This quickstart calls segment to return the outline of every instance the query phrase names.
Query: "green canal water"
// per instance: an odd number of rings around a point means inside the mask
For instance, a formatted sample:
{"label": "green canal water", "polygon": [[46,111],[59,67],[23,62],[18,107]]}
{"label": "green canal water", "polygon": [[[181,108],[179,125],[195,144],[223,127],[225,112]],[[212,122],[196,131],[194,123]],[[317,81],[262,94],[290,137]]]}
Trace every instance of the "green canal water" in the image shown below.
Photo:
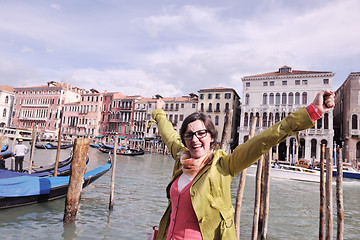
{"label": "green canal water", "polygon": [[[115,193],[113,211],[108,211],[110,187],[111,171],[83,190],[75,225],[64,226],[62,222],[65,203],[63,199],[45,203],[3,210],[0,211],[0,233],[1,239],[122,239],[146,239],[146,233],[151,232],[152,225],[157,225],[167,204],[165,189],[171,175],[173,160],[168,156],[157,154],[144,154],[146,155],[133,157],[125,156],[117,156]],[[292,181],[278,180],[272,179],[270,187],[270,206],[268,232],[268,239],[318,239],[319,203],[319,184]],[[345,229],[345,239],[359,239],[360,229],[360,181],[351,181],[345,180],[344,185]],[[251,235],[253,208],[254,202],[254,187],[255,177],[247,176],[246,184],[241,217],[241,239],[250,239]],[[35,154],[35,164],[40,165],[55,162],[56,150],[44,150],[36,149]],[[91,148],[89,152],[90,161],[88,165],[89,170],[101,165],[107,161],[108,155]],[[233,182],[232,189],[233,201],[235,199],[239,177],[236,177]],[[61,150],[60,160],[66,158],[71,150]],[[334,219],[334,236],[336,236],[336,215]],[[334,213],[336,214],[336,206],[334,202]],[[25,162],[24,167],[28,167]]]}

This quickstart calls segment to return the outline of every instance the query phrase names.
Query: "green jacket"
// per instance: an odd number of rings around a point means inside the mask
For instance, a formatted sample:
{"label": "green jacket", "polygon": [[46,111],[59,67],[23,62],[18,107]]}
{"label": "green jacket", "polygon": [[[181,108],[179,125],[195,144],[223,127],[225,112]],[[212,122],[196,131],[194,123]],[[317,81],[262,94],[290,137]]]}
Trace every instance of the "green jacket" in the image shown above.
{"label": "green jacket", "polygon": [[[290,114],[281,121],[240,145],[236,147],[233,153],[228,155],[223,150],[216,150],[214,157],[199,173],[196,177],[190,189],[191,200],[198,220],[203,239],[217,239],[236,240],[236,236],[234,222],[234,210],[231,200],[231,182],[234,177],[244,169],[248,167],[258,160],[262,154],[269,152],[270,148],[282,141],[295,132],[303,130],[312,127],[314,124],[311,120],[305,108],[302,108]],[[168,185],[166,190],[169,203],[165,212],[160,222],[157,239],[166,239],[167,230],[170,220],[171,209],[170,194],[170,187],[173,182],[182,172],[180,165],[180,157],[178,153],[186,149],[170,121],[167,120],[165,112],[161,109],[156,109],[152,114],[153,118],[157,123],[162,139],[170,151],[172,156],[175,160],[172,179]]]}

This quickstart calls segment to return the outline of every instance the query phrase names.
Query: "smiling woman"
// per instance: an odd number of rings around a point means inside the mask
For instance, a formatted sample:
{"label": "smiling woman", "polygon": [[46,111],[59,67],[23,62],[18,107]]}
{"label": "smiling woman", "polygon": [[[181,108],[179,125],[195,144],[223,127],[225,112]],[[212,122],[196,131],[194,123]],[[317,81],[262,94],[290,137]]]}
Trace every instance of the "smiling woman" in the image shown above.
{"label": "smiling woman", "polygon": [[272,147],[294,133],[314,126],[314,121],[320,118],[322,114],[331,110],[334,105],[334,95],[332,91],[328,90],[318,93],[312,104],[293,113],[266,130],[237,147],[232,154],[227,155],[224,151],[215,148],[215,141],[217,133],[211,120],[204,113],[193,113],[184,120],[180,130],[181,141],[171,122],[167,120],[165,112],[161,109],[166,105],[161,98],[156,101],[156,109],[151,115],[158,125],[162,139],[170,151],[175,161],[172,178],[167,187],[167,195],[170,201],[165,213],[161,219],[157,239],[189,239],[190,235],[192,239],[236,239],[234,220],[233,215],[234,211],[231,200],[231,181],[238,173],[252,164]]}

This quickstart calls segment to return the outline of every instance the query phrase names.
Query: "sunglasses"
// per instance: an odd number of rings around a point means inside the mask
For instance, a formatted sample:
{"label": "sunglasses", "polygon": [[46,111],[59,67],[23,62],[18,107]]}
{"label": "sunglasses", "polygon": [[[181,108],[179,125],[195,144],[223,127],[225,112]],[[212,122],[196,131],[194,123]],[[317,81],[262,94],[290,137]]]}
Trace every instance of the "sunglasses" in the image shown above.
{"label": "sunglasses", "polygon": [[207,136],[208,130],[204,129],[205,130],[200,130],[193,132],[186,132],[183,137],[186,140],[192,140],[194,135],[199,139],[201,139]]}

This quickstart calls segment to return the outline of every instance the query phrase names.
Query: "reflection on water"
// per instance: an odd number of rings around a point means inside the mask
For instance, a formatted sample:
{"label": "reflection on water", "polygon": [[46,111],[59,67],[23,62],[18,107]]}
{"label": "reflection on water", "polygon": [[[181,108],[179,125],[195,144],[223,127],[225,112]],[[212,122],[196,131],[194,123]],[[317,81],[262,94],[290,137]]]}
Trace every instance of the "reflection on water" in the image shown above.
{"label": "reflection on water", "polygon": [[[4,210],[0,211],[0,232],[3,239],[124,239],[145,239],[146,233],[151,232],[153,225],[157,225],[167,204],[165,188],[171,176],[173,160],[168,156],[153,154],[146,154],[142,156],[117,156],[116,179],[113,212],[108,209],[109,203],[111,171],[83,190],[75,225],[64,226],[62,222],[65,203],[63,199],[40,204]],[[271,180],[270,193],[270,209],[268,233],[269,239],[316,239],[318,233],[319,189],[318,184],[279,180]],[[360,223],[360,181],[344,181],[345,228],[345,239],[357,239],[359,232],[358,227]],[[243,205],[241,216],[241,239],[249,239],[251,234],[254,199],[254,177],[247,176]],[[89,153],[90,159],[88,170],[103,164],[107,161],[108,155],[91,148]],[[56,150],[35,150],[36,161],[55,161]],[[232,183],[232,194],[235,202],[238,180],[237,176]],[[67,157],[71,150],[62,150],[61,160]],[[334,233],[336,233],[336,215],[334,219]],[[334,204],[334,213],[336,214],[336,202]],[[335,202],[335,187],[334,189],[334,202]]]}

